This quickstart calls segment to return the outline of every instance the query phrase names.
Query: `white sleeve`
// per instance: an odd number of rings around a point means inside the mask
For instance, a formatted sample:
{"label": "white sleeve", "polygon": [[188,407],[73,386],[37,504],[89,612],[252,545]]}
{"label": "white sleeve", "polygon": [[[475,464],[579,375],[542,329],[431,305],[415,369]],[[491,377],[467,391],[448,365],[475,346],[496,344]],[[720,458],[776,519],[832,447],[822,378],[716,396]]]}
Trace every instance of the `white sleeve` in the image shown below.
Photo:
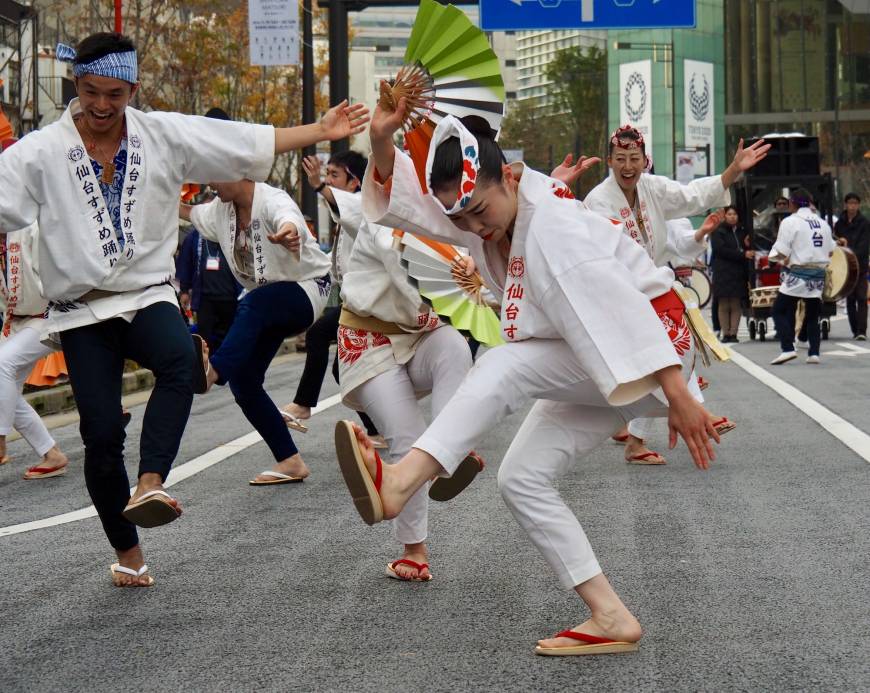
{"label": "white sleeve", "polygon": [[450,244],[469,247],[482,242],[473,234],[463,232],[453,225],[434,199],[423,193],[413,162],[404,152],[396,149],[394,167],[389,191],[375,179],[375,164],[371,157],[364,178],[362,207],[364,216],[369,222],[398,229]]}
{"label": "white sleeve", "polygon": [[301,211],[294,201],[285,191],[269,186],[259,186],[265,193],[265,200],[264,211],[272,228],[277,231],[285,224],[290,223],[294,225],[299,233],[308,233],[307,225]]}
{"label": "white sleeve", "polygon": [[779,261],[790,256],[792,252],[792,245],[795,233],[795,229],[794,225],[790,219],[786,219],[781,222],[777,235],[777,238],[769,253],[769,260],[774,261]]}
{"label": "white sleeve", "polygon": [[264,181],[270,173],[275,154],[275,132],[272,126],[251,124],[175,113],[151,112],[144,117],[157,120],[182,172],[183,180],[196,183],[207,183],[212,181],[249,179],[255,181]]}
{"label": "white sleeve", "polygon": [[695,179],[686,186],[663,176],[650,176],[648,179],[659,202],[666,219],[673,219],[704,214],[708,209],[725,206],[731,203],[730,192],[723,186],[721,176],[714,176]]}
{"label": "white sleeve", "polygon": [[219,234],[220,230],[216,212],[218,208],[217,205],[223,204],[216,198],[210,202],[192,206],[190,212],[190,219],[191,223],[197,230],[203,238],[213,242],[220,242]]}
{"label": "white sleeve", "polygon": [[38,137],[38,133],[33,133],[4,152],[0,158],[0,229],[7,231],[16,231],[26,227],[38,220],[39,205],[28,184],[28,173],[35,166],[40,168],[46,164],[38,154],[38,148],[30,146],[29,139]]}
{"label": "white sleeve", "polygon": [[332,219],[341,226],[342,230],[348,234],[351,239],[355,239],[360,228],[364,220],[362,210],[362,197],[361,193],[352,193],[332,187],[330,187],[334,197],[337,208],[337,214],[330,204],[328,206]]}
{"label": "white sleeve", "polygon": [[667,221],[666,225],[668,237],[667,242],[668,250],[670,254],[679,258],[695,258],[699,255],[704,252],[707,246],[706,238],[700,242],[695,240],[695,230],[687,219]]}
{"label": "white sleeve", "polygon": [[555,277],[541,300],[550,321],[568,344],[607,401],[614,406],[623,406],[638,400],[659,387],[655,372],[681,363],[662,323],[652,307],[649,298],[633,286],[624,266],[615,260],[601,260],[582,264]]}

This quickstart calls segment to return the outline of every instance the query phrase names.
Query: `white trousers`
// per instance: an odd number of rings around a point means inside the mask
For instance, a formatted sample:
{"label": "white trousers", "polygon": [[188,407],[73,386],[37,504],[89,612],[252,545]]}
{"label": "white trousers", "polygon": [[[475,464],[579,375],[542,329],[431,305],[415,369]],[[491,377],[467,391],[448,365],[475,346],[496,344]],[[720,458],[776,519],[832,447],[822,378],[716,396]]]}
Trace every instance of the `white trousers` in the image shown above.
{"label": "white trousers", "polygon": [[[417,398],[431,391],[431,404],[433,416],[440,412],[454,394],[472,365],[471,352],[465,339],[452,327],[444,326],[426,334],[419,341],[414,355],[406,365],[398,365],[364,383],[349,393],[345,399],[346,403],[353,408],[367,413],[389,445],[390,463],[396,463],[408,453],[416,440],[426,430],[426,422]],[[428,515],[428,483],[414,494],[393,522],[395,537],[402,544],[422,543],[427,537]],[[462,455],[463,459],[472,448],[468,448]]]}
{"label": "white trousers", "polygon": [[[573,588],[600,573],[601,569],[580,523],[561,498],[555,486],[556,480],[575,460],[589,453],[627,421],[642,415],[657,417],[667,416],[667,406],[651,394],[629,406],[616,408],[609,405],[565,341],[533,339],[504,345],[489,351],[478,360],[452,399],[413,446],[434,456],[449,475],[453,473],[467,450],[471,449],[502,419],[521,408],[529,398],[537,399],[509,448],[498,472],[498,484],[505,503],[556,573],[564,588]],[[691,350],[684,358],[683,373],[689,375],[694,354]]]}
{"label": "white trousers", "polygon": [[[656,420],[655,418],[644,417],[635,419],[629,422],[627,428],[629,433],[633,436],[643,440],[647,439],[653,430]],[[699,402],[703,404],[704,399],[697,381],[696,373],[693,370],[690,380],[686,383],[691,395]]]}
{"label": "white trousers", "polygon": [[41,344],[38,330],[30,328],[23,328],[10,336],[0,341],[0,435],[9,435],[13,429],[17,430],[41,458],[56,444],[39,416],[22,395],[23,384],[34,365],[39,359],[51,353],[52,349]]}

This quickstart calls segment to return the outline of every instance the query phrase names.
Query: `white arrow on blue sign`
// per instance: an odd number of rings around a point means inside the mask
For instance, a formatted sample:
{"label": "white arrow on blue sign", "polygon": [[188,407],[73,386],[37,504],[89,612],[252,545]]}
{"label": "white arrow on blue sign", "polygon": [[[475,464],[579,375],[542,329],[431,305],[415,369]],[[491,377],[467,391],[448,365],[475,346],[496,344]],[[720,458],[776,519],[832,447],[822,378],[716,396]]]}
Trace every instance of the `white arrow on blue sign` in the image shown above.
{"label": "white arrow on blue sign", "polygon": [[479,0],[480,16],[480,26],[484,31],[562,29],[692,28],[696,25],[696,0]]}

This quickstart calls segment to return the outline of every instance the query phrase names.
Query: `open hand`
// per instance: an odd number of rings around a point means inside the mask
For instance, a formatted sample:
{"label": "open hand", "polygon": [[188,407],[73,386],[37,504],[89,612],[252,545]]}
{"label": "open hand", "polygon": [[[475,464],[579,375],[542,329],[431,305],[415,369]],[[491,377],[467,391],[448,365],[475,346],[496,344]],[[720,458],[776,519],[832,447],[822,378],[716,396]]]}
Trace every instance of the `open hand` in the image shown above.
{"label": "open hand", "polygon": [[699,230],[701,231],[703,236],[708,236],[714,232],[724,220],[724,213],[720,211],[711,213],[707,216]]}
{"label": "open hand", "polygon": [[565,157],[562,163],[551,172],[551,177],[566,183],[569,187],[574,185],[586,171],[602,161],[599,157],[590,157],[580,156],[575,164],[572,165],[573,161],[573,154],[568,153]]}
{"label": "open hand", "polygon": [[721,440],[711,422],[711,418],[705,408],[687,393],[686,396],[669,401],[669,413],[668,418],[669,434],[669,448],[673,449],[676,445],[678,435],[684,439],[696,466],[700,469],[705,470],[709,468],[709,463],[715,459],[715,453],[711,443],[711,438],[718,444]]}
{"label": "open hand", "polygon": [[753,168],[760,161],[765,158],[772,145],[765,143],[763,139],[757,141],[747,148],[743,146],[744,141],[741,137],[733,161],[733,163],[741,173]]}
{"label": "open hand", "polygon": [[317,156],[313,155],[302,158],[302,166],[306,174],[309,185],[313,188],[318,188],[322,181],[320,173],[321,167],[320,161]]}
{"label": "open hand", "polygon": [[369,110],[366,105],[361,103],[350,105],[346,99],[325,113],[320,120],[320,125],[323,132],[323,140],[339,140],[362,132],[369,121]]}

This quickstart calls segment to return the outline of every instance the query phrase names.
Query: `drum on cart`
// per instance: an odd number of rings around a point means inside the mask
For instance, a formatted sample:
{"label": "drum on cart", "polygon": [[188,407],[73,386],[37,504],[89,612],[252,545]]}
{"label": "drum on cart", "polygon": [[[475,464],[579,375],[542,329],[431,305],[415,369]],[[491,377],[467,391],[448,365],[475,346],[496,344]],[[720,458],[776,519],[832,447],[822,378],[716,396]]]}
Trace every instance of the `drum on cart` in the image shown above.
{"label": "drum on cart", "polygon": [[770,317],[771,309],[775,300],[779,290],[779,286],[764,286],[752,289],[749,291],[750,308],[750,314],[747,321],[750,339],[754,341],[756,337],[761,341],[765,341],[767,332],[767,318]]}
{"label": "drum on cart", "polygon": [[850,248],[842,246],[836,246],[832,254],[830,263],[826,269],[825,287],[823,293],[823,301],[828,302],[835,302],[853,293],[859,277],[859,265],[856,255]]}
{"label": "drum on cart", "polygon": [[692,291],[697,297],[698,307],[703,308],[709,303],[712,292],[711,283],[707,274],[701,268],[690,266],[680,266],[674,268],[674,273],[677,280]]}

